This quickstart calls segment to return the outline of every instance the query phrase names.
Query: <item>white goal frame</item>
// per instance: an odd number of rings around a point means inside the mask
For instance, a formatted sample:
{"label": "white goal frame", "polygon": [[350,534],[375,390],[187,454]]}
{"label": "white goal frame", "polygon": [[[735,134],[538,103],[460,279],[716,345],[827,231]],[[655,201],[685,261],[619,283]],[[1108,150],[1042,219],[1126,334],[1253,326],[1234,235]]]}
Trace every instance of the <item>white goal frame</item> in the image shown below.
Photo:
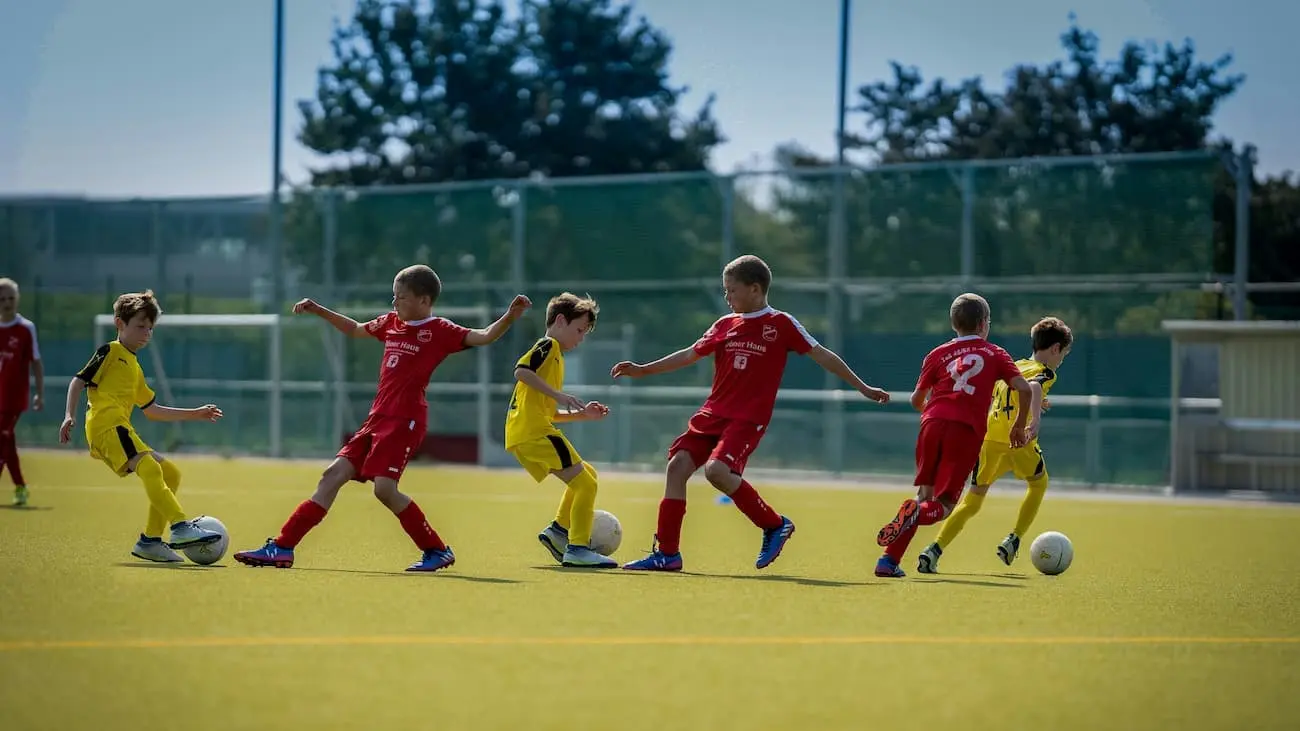
{"label": "white goal frame", "polygon": [[[269,335],[268,373],[265,380],[226,381],[210,379],[170,379],[165,370],[158,342],[150,345],[149,350],[158,392],[166,403],[174,404],[172,384],[218,390],[266,392],[269,401],[268,416],[269,452],[272,457],[283,457],[283,395],[287,392],[314,392],[329,396],[333,402],[331,435],[338,439],[353,421],[349,397],[354,393],[373,392],[374,384],[346,382],[343,357],[343,335],[322,326],[322,345],[332,377],[332,383],[321,381],[286,381],[283,377],[283,328],[290,323],[297,327],[308,323],[305,319],[284,315],[247,313],[243,314],[165,314],[156,325],[164,330],[176,327],[214,327],[265,328]],[[474,394],[477,398],[477,431],[479,464],[487,464],[493,435],[491,372],[488,347],[476,348],[476,380],[470,383],[431,382],[426,392],[430,394]],[[494,320],[492,307],[482,306],[438,308],[437,316],[446,317],[471,327],[485,327]],[[95,343],[107,342],[114,327],[114,314],[99,314],[94,317]],[[387,311],[382,306],[374,308],[342,308],[340,312],[366,321]]]}

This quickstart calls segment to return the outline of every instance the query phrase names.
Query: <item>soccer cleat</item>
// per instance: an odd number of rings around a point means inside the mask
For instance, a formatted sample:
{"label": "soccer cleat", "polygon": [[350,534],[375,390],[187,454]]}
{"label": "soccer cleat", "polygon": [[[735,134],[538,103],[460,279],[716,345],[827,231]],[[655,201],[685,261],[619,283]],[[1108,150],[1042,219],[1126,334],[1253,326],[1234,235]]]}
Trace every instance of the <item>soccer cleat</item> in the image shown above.
{"label": "soccer cleat", "polygon": [[455,556],[450,546],[443,549],[428,549],[423,552],[421,560],[406,568],[407,572],[434,572],[452,566],[455,562]]}
{"label": "soccer cleat", "polygon": [[906,574],[893,559],[888,556],[882,556],[877,562],[874,573],[876,577],[887,578],[904,578]]}
{"label": "soccer cleat", "polygon": [[268,538],[265,545],[261,548],[256,550],[239,552],[234,554],[234,559],[240,563],[255,567],[265,567],[272,566],[278,568],[292,568],[294,561],[294,549],[283,548],[277,545],[274,538]]}
{"label": "soccer cleat", "polygon": [[24,485],[15,486],[12,504],[15,507],[23,507],[27,505],[29,494],[28,488]]}
{"label": "soccer cleat", "polygon": [[919,573],[928,574],[935,574],[939,573],[937,569],[940,557],[942,556],[943,550],[937,543],[931,543],[918,557],[918,564],[917,569]]}
{"label": "soccer cleat", "polygon": [[142,534],[130,552],[132,556],[148,561],[160,563],[176,563],[183,562],[183,558],[172,550],[158,537],[147,537]]}
{"label": "soccer cleat", "polygon": [[563,566],[569,567],[592,568],[618,568],[618,563],[614,559],[594,551],[586,546],[569,544],[564,552],[561,562]]}
{"label": "soccer cleat", "polygon": [[642,559],[624,564],[622,568],[626,570],[641,571],[678,572],[683,569],[683,560],[680,552],[673,554],[666,554],[659,550],[657,535],[652,545],[652,549],[649,555]]}
{"label": "soccer cleat", "polygon": [[170,538],[167,545],[173,549],[216,542],[221,539],[222,534],[199,527],[195,520],[187,520],[173,524],[170,528]]}
{"label": "soccer cleat", "polygon": [[787,517],[781,516],[782,522],[779,527],[769,530],[765,530],[760,550],[755,565],[757,569],[762,569],[768,566],[778,558],[786,544],[795,531],[795,524]]}
{"label": "soccer cleat", "polygon": [[548,551],[558,563],[563,563],[564,555],[568,545],[568,531],[555,522],[553,522],[538,535],[538,540]]}
{"label": "soccer cleat", "polygon": [[877,539],[878,545],[883,547],[891,544],[900,536],[916,525],[919,515],[919,507],[916,500],[910,498],[903,501],[895,517],[879,531]]}
{"label": "soccer cleat", "polygon": [[1015,533],[1011,533],[1001,542],[997,548],[997,554],[999,558],[1005,565],[1010,566],[1017,557],[1020,544],[1020,538]]}

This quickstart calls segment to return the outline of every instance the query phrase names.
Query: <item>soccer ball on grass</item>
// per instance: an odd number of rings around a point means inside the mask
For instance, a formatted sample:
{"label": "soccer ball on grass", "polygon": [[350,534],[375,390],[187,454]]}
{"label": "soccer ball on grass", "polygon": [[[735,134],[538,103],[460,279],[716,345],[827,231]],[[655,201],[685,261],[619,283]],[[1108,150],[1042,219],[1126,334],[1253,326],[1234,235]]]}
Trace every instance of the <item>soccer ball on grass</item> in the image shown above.
{"label": "soccer ball on grass", "polygon": [[622,535],[622,530],[620,522],[612,513],[602,510],[595,510],[590,545],[591,550],[606,556],[613,555],[621,545]]}
{"label": "soccer ball on grass", "polygon": [[229,546],[229,537],[227,529],[221,521],[214,517],[205,515],[194,519],[197,526],[203,529],[216,532],[221,535],[219,540],[211,543],[189,546],[181,549],[187,558],[197,564],[204,565],[214,564],[224,556]]}
{"label": "soccer ball on grass", "polygon": [[1030,547],[1030,557],[1033,564],[1041,573],[1049,575],[1061,574],[1068,569],[1072,562],[1074,552],[1069,538],[1060,532],[1050,531],[1041,534],[1034,539]]}

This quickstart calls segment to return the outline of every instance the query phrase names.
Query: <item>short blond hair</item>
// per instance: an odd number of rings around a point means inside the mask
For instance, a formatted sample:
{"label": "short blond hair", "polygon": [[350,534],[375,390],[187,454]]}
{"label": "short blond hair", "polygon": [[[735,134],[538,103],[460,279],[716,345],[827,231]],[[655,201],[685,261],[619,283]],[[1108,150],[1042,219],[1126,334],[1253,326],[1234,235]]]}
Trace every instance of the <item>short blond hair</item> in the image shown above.
{"label": "short blond hair", "polygon": [[955,298],[950,308],[950,321],[953,329],[963,335],[974,334],[978,332],[981,323],[989,320],[991,311],[988,303],[982,296],[972,293],[964,293]]}
{"label": "short blond hair", "polygon": [[18,284],[14,279],[7,277],[0,277],[0,289],[10,288],[17,294],[21,291]]}

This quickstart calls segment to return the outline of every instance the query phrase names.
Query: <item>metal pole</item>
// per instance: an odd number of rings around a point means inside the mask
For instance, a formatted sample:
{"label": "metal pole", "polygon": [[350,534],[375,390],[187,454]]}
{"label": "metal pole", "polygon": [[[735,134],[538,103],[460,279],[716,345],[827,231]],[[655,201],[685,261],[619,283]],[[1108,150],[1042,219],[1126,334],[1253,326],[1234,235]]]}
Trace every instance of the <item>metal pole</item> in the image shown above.
{"label": "metal pole", "polygon": [[837,166],[843,166],[845,162],[845,128],[849,43],[849,35],[851,0],[841,0],[840,17],[839,60],[837,119],[836,145],[837,153],[836,162]]}
{"label": "metal pole", "polygon": [[1236,167],[1236,200],[1234,280],[1233,297],[1234,320],[1247,320],[1247,286],[1249,281],[1250,249],[1250,199],[1253,180],[1253,166],[1252,151],[1248,146],[1239,156]]}
{"label": "metal pole", "polygon": [[[269,252],[271,259],[271,308],[273,313],[279,314],[284,302],[283,244],[281,233],[281,208],[280,193],[282,157],[282,113],[284,0],[276,0],[274,20],[274,42],[272,148],[272,181],[269,204]],[[282,385],[283,378],[280,357],[282,333],[279,317],[272,329],[272,385],[269,408],[270,430],[270,452],[273,457],[281,457]]]}

